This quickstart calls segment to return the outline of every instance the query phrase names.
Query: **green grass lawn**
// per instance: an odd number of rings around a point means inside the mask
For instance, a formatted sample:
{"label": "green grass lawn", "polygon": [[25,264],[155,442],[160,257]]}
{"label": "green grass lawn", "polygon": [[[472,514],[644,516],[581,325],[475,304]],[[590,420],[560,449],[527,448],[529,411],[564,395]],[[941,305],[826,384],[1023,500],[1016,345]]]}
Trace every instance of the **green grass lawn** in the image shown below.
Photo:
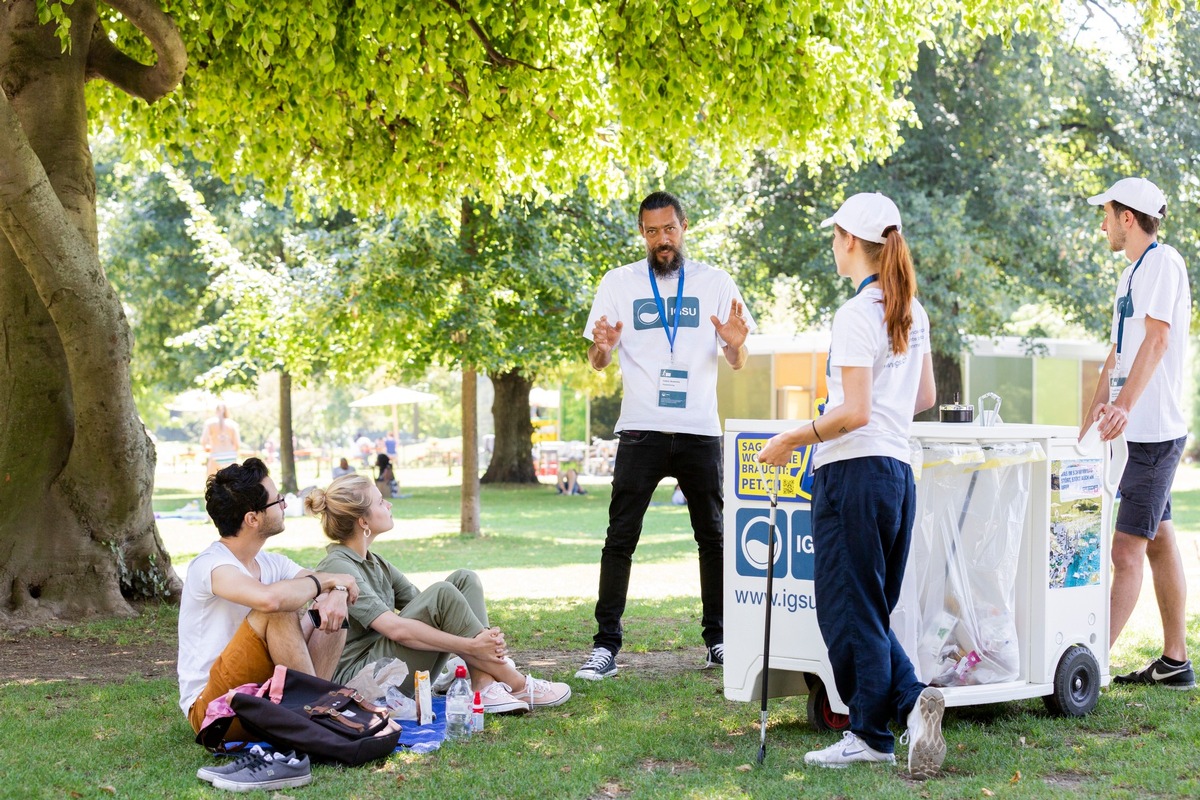
{"label": "green grass lawn", "polygon": [[[639,651],[676,654],[684,667],[669,680],[630,669],[597,685],[571,679],[575,664],[563,664],[550,677],[570,680],[576,693],[568,704],[520,718],[489,718],[485,734],[425,756],[404,754],[359,770],[317,766],[313,785],[274,797],[583,798],[785,798],[804,797],[904,798],[1189,797],[1200,796],[1200,693],[1137,688],[1109,688],[1092,714],[1080,719],[1055,719],[1035,700],[949,710],[944,728],[950,748],[944,777],[921,784],[910,782],[900,769],[862,767],[840,771],[804,767],[803,754],[834,739],[807,726],[804,697],[771,700],[767,764],[757,767],[759,705],[727,701],[718,670],[701,671],[696,597],[632,602],[626,617]],[[0,688],[0,798],[207,797],[223,794],[194,778],[196,768],[207,762],[176,704],[177,686],[170,678],[104,685],[71,681],[11,683]],[[595,561],[606,523],[607,487],[595,486],[582,498],[561,498],[545,487],[483,489],[484,539],[445,535],[379,544],[380,551],[409,571],[433,571],[474,564],[531,568],[530,581],[538,580],[536,568]],[[586,653],[593,624],[590,587],[567,587],[575,597],[558,600],[504,599],[490,603],[493,622],[503,627],[517,648]],[[652,508],[638,560],[677,559],[694,552],[685,509],[663,505]],[[174,638],[176,609],[151,605],[138,620],[105,620],[75,627],[70,634],[125,644],[147,637]],[[457,490],[451,486],[411,486],[412,497],[397,503],[395,513],[402,525],[427,517],[458,519]],[[1113,653],[1114,671],[1138,665],[1158,654],[1157,631],[1127,630]],[[1175,515],[1183,547],[1196,548],[1200,530],[1200,488],[1176,493]],[[1189,617],[1189,645],[1200,646],[1200,614]],[[303,563],[312,563],[319,549],[293,552]]]}

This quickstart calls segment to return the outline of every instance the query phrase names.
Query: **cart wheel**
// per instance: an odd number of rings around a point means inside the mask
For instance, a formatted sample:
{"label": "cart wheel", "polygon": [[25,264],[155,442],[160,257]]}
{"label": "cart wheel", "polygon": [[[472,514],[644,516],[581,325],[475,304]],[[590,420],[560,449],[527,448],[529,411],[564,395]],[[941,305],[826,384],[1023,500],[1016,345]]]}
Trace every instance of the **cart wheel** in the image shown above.
{"label": "cart wheel", "polygon": [[1094,709],[1098,701],[1100,690],[1100,673],[1097,660],[1087,647],[1076,645],[1068,649],[1061,658],[1055,673],[1053,693],[1043,697],[1044,705],[1054,715],[1078,717],[1086,715]]}
{"label": "cart wheel", "polygon": [[814,675],[808,680],[809,686],[807,709],[808,722],[817,730],[841,732],[849,728],[850,721],[847,715],[832,712],[827,691],[822,681]]}

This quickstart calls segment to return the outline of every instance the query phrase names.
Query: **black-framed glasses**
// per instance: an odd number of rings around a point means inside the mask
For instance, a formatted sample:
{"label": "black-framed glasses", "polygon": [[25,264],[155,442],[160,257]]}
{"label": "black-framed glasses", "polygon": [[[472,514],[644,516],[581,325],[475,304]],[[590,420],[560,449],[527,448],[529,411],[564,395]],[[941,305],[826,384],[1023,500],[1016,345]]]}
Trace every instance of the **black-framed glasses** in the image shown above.
{"label": "black-framed glasses", "polygon": [[282,507],[286,507],[286,500],[285,496],[281,495],[276,500],[272,502],[267,504],[258,511],[264,512],[271,507],[275,505],[279,505]]}

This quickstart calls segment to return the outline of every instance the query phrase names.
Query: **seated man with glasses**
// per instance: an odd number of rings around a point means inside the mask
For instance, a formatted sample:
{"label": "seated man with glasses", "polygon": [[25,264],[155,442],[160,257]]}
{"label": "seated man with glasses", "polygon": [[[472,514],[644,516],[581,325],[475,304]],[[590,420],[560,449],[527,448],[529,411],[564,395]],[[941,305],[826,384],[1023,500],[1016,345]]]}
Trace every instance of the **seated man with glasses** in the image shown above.
{"label": "seated man with glasses", "polygon": [[[183,588],[178,625],[178,672],[181,708],[195,731],[200,732],[209,703],[241,684],[265,682],[277,664],[330,679],[346,638],[341,626],[358,595],[358,585],[351,575],[313,572],[284,556],[262,551],[269,538],[283,531],[285,502],[260,458],[251,458],[240,464],[229,465],[208,478],[205,496],[207,510],[221,536],[190,563]],[[225,736],[226,741],[245,741],[246,734],[235,721]],[[316,629],[308,616],[299,612],[311,603],[319,613],[320,627]]]}

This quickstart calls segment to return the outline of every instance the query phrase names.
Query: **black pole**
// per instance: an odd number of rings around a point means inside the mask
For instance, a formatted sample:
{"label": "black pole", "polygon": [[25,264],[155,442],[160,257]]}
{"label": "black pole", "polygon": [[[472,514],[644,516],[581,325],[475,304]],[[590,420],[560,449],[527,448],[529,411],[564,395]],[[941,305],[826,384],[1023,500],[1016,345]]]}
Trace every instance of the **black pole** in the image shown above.
{"label": "black pole", "polygon": [[773,578],[775,555],[776,521],[778,490],[778,474],[774,468],[770,468],[772,473],[767,482],[770,503],[765,605],[763,657],[761,679],[760,747],[757,758],[758,764],[763,764],[766,754],[766,740],[767,726],[769,655],[771,630]]}

